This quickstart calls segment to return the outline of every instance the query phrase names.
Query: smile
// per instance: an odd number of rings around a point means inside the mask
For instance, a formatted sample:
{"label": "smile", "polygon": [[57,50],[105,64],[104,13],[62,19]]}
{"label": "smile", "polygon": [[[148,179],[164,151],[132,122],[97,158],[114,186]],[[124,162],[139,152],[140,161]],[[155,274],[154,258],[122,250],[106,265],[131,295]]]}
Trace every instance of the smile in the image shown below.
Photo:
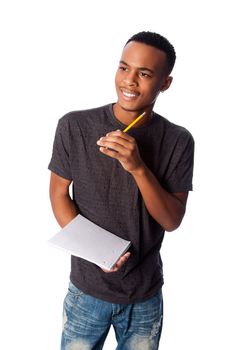
{"label": "smile", "polygon": [[139,94],[135,92],[122,90],[121,91],[124,97],[128,98],[129,99],[133,99],[139,96]]}

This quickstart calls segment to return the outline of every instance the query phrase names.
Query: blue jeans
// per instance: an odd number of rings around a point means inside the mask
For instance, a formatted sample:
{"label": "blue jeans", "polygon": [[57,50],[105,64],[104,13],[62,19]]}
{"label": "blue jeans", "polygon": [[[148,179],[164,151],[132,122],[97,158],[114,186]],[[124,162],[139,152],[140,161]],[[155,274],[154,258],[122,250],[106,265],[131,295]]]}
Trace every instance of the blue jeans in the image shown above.
{"label": "blue jeans", "polygon": [[63,328],[61,346],[61,350],[98,350],[102,349],[111,325],[113,325],[118,345],[116,350],[157,350],[159,346],[159,342],[162,328],[163,310],[163,303],[162,292],[160,291],[153,297],[143,302],[132,304],[114,304],[100,300],[91,296],[85,294],[70,282],[68,292],[64,300],[63,323]]}

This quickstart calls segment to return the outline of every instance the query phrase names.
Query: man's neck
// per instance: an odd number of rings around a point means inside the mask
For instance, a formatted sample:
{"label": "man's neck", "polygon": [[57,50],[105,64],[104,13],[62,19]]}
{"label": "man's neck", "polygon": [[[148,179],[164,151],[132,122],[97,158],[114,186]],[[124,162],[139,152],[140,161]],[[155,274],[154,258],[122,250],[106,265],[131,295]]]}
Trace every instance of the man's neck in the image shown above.
{"label": "man's neck", "polygon": [[122,124],[127,125],[128,125],[131,123],[140,115],[144,112],[146,112],[146,114],[135,126],[135,127],[139,127],[145,124],[151,119],[152,115],[152,110],[153,106],[147,107],[146,109],[142,110],[132,111],[126,110],[121,107],[120,107],[117,103],[113,105],[113,112],[117,120],[118,119]]}

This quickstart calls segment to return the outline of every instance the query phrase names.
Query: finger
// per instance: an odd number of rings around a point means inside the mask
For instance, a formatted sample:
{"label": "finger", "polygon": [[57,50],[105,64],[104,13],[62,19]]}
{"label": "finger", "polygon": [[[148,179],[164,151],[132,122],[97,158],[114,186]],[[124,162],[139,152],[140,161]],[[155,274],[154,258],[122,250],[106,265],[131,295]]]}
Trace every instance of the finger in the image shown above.
{"label": "finger", "polygon": [[125,158],[129,157],[129,151],[123,147],[119,145],[115,144],[111,144],[109,143],[104,146],[102,146],[99,148],[100,152],[112,158],[119,160],[119,161],[123,161]]}
{"label": "finger", "polygon": [[97,142],[98,145],[106,148],[110,148],[114,150],[119,152],[124,151],[124,149],[128,150],[133,151],[136,145],[134,141],[134,143],[124,139],[118,136],[119,137],[115,136],[110,135],[112,136],[108,136],[100,138]]}
{"label": "finger", "polygon": [[118,261],[116,263],[114,267],[115,268],[119,269],[120,268],[126,263],[130,256],[130,252],[127,252],[127,253],[120,257]]}
{"label": "finger", "polygon": [[136,144],[135,140],[132,137],[131,139],[125,138],[120,135],[112,133],[109,134],[108,133],[105,137],[101,137],[97,142],[101,142],[108,141],[119,143],[123,145],[128,146],[126,145]]}
{"label": "finger", "polygon": [[108,270],[103,268],[102,269],[105,273],[109,273],[118,271],[126,262],[130,256],[130,252],[128,252],[122,256],[111,269],[112,270]]}
{"label": "finger", "polygon": [[135,143],[135,139],[133,137],[126,133],[121,132],[123,131],[117,130],[115,131],[113,131],[106,134],[107,138],[108,136],[112,136],[121,137],[122,139],[129,140],[127,141],[131,142]]}
{"label": "finger", "polygon": [[103,272],[108,273],[114,272],[112,270],[108,270],[104,268],[101,268]]}

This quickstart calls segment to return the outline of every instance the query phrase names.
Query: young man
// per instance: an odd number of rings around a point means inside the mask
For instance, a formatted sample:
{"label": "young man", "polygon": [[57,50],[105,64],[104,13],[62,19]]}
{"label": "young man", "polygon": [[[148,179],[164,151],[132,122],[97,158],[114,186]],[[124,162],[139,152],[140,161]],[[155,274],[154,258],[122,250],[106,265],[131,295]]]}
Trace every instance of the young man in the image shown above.
{"label": "young man", "polygon": [[[149,32],[140,32],[129,39],[123,50],[115,80],[118,99],[116,103],[93,109],[69,113],[59,120],[54,143],[52,159],[49,165],[51,172],[50,195],[54,215],[62,228],[79,213],[98,225],[132,242],[131,250],[121,257],[112,271],[108,272],[85,260],[72,256],[69,289],[64,301],[64,326],[62,336],[61,350],[77,349],[102,349],[109,327],[113,325],[118,343],[117,350],[137,349],[150,350],[158,349],[162,326],[163,310],[162,289],[163,281],[162,262],[160,256],[160,249],[165,231],[173,231],[179,226],[185,213],[188,191],[192,189],[194,142],[192,136],[185,128],[175,125],[153,111],[153,107],[159,94],[169,88],[172,81],[171,73],[176,57],[174,48],[167,39],[158,34]],[[145,111],[145,116],[132,128],[126,134],[121,131]],[[69,194],[69,186],[73,183],[73,200]]]}

